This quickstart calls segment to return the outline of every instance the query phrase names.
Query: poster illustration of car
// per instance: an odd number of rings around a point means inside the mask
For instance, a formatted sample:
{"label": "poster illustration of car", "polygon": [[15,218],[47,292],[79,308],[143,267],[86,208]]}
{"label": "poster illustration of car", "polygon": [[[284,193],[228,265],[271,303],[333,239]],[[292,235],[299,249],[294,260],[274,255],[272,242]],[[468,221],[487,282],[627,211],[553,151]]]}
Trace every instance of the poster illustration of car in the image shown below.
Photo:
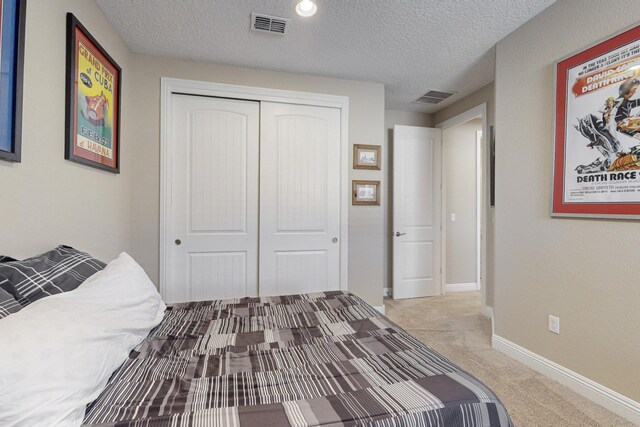
{"label": "poster illustration of car", "polygon": [[640,89],[640,25],[556,63],[556,110],[552,215],[565,216],[583,216],[626,217],[640,214]]}

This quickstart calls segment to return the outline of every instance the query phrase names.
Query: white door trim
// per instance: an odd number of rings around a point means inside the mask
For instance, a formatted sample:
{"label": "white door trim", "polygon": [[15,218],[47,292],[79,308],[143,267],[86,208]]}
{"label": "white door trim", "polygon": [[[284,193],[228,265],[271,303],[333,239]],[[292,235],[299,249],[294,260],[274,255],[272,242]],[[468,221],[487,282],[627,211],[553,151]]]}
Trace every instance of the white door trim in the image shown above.
{"label": "white door trim", "polygon": [[485,172],[482,166],[482,158],[481,158],[483,151],[482,149],[484,137],[483,131],[476,131],[475,155],[476,173],[476,257],[477,275],[476,273],[477,290],[480,290],[482,275],[482,233],[483,229],[482,222],[483,217],[485,216],[482,211],[483,205],[482,201],[483,197],[482,184],[482,177]]}
{"label": "white door trim", "polygon": [[[482,277],[478,277],[478,283],[481,287],[482,303],[481,310],[484,315],[489,312],[486,299],[487,251],[487,214],[486,209],[488,205],[488,183],[487,179],[488,173],[488,154],[487,139],[488,135],[487,108],[487,104],[483,103],[434,126],[443,130],[465,122],[475,117],[482,115],[482,128],[483,136],[482,141],[483,147],[482,172],[481,223],[483,240],[481,242],[481,265]],[[443,270],[445,265],[445,254],[444,250],[441,258]],[[443,221],[443,228],[447,225]]]}
{"label": "white door trim", "polygon": [[340,96],[234,85],[162,77],[161,82],[160,168],[160,198],[159,287],[160,293],[164,295],[168,276],[167,247],[171,236],[167,236],[168,225],[171,217],[171,196],[172,169],[170,128],[172,121],[172,94],[176,93],[225,98],[259,101],[266,101],[337,108],[341,110],[341,202],[340,211],[341,215],[340,238],[340,290],[348,290],[348,209],[351,198],[351,190],[349,180],[349,144],[348,137],[349,97]]}

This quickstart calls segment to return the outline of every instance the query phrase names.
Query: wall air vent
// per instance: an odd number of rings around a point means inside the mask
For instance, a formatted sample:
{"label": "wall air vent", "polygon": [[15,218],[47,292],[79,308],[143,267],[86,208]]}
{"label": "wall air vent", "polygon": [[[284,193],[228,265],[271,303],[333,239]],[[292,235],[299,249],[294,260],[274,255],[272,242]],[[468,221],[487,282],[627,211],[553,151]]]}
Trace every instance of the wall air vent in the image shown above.
{"label": "wall air vent", "polygon": [[289,19],[278,17],[261,14],[253,13],[251,15],[251,29],[255,31],[272,33],[270,34],[284,35],[286,31],[286,27]]}
{"label": "wall air vent", "polygon": [[442,101],[446,99],[454,94],[453,92],[446,92],[442,91],[430,90],[414,102],[420,103],[431,104],[437,104]]}

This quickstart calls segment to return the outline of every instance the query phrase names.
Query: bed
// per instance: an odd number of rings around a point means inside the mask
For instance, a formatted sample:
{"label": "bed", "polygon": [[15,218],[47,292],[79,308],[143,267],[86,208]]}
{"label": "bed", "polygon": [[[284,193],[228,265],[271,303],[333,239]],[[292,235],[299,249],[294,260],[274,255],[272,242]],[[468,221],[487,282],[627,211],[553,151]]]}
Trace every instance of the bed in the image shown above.
{"label": "bed", "polygon": [[508,413],[494,393],[474,377],[407,333],[354,294],[338,291],[309,294],[184,303],[166,306],[142,268],[124,252],[108,265],[70,247],[61,246],[50,252],[24,261],[0,261],[0,288],[6,292],[0,300],[0,339],[11,344],[0,351],[0,425],[173,426],[403,426],[407,425],[453,427],[512,426]]}

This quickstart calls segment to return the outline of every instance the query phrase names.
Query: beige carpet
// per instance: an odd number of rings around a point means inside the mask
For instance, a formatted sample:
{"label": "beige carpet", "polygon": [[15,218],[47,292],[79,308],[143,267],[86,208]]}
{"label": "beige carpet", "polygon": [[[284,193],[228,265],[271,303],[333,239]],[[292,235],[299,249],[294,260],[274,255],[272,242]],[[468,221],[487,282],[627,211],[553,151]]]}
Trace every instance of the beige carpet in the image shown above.
{"label": "beige carpet", "polygon": [[491,325],[489,320],[480,314],[480,292],[463,292],[437,297],[406,300],[385,299],[387,316],[417,338],[481,380],[497,394],[505,405],[516,427],[542,426],[561,427],[612,426],[617,427],[634,426],[622,418],[501,353],[491,348]]}

